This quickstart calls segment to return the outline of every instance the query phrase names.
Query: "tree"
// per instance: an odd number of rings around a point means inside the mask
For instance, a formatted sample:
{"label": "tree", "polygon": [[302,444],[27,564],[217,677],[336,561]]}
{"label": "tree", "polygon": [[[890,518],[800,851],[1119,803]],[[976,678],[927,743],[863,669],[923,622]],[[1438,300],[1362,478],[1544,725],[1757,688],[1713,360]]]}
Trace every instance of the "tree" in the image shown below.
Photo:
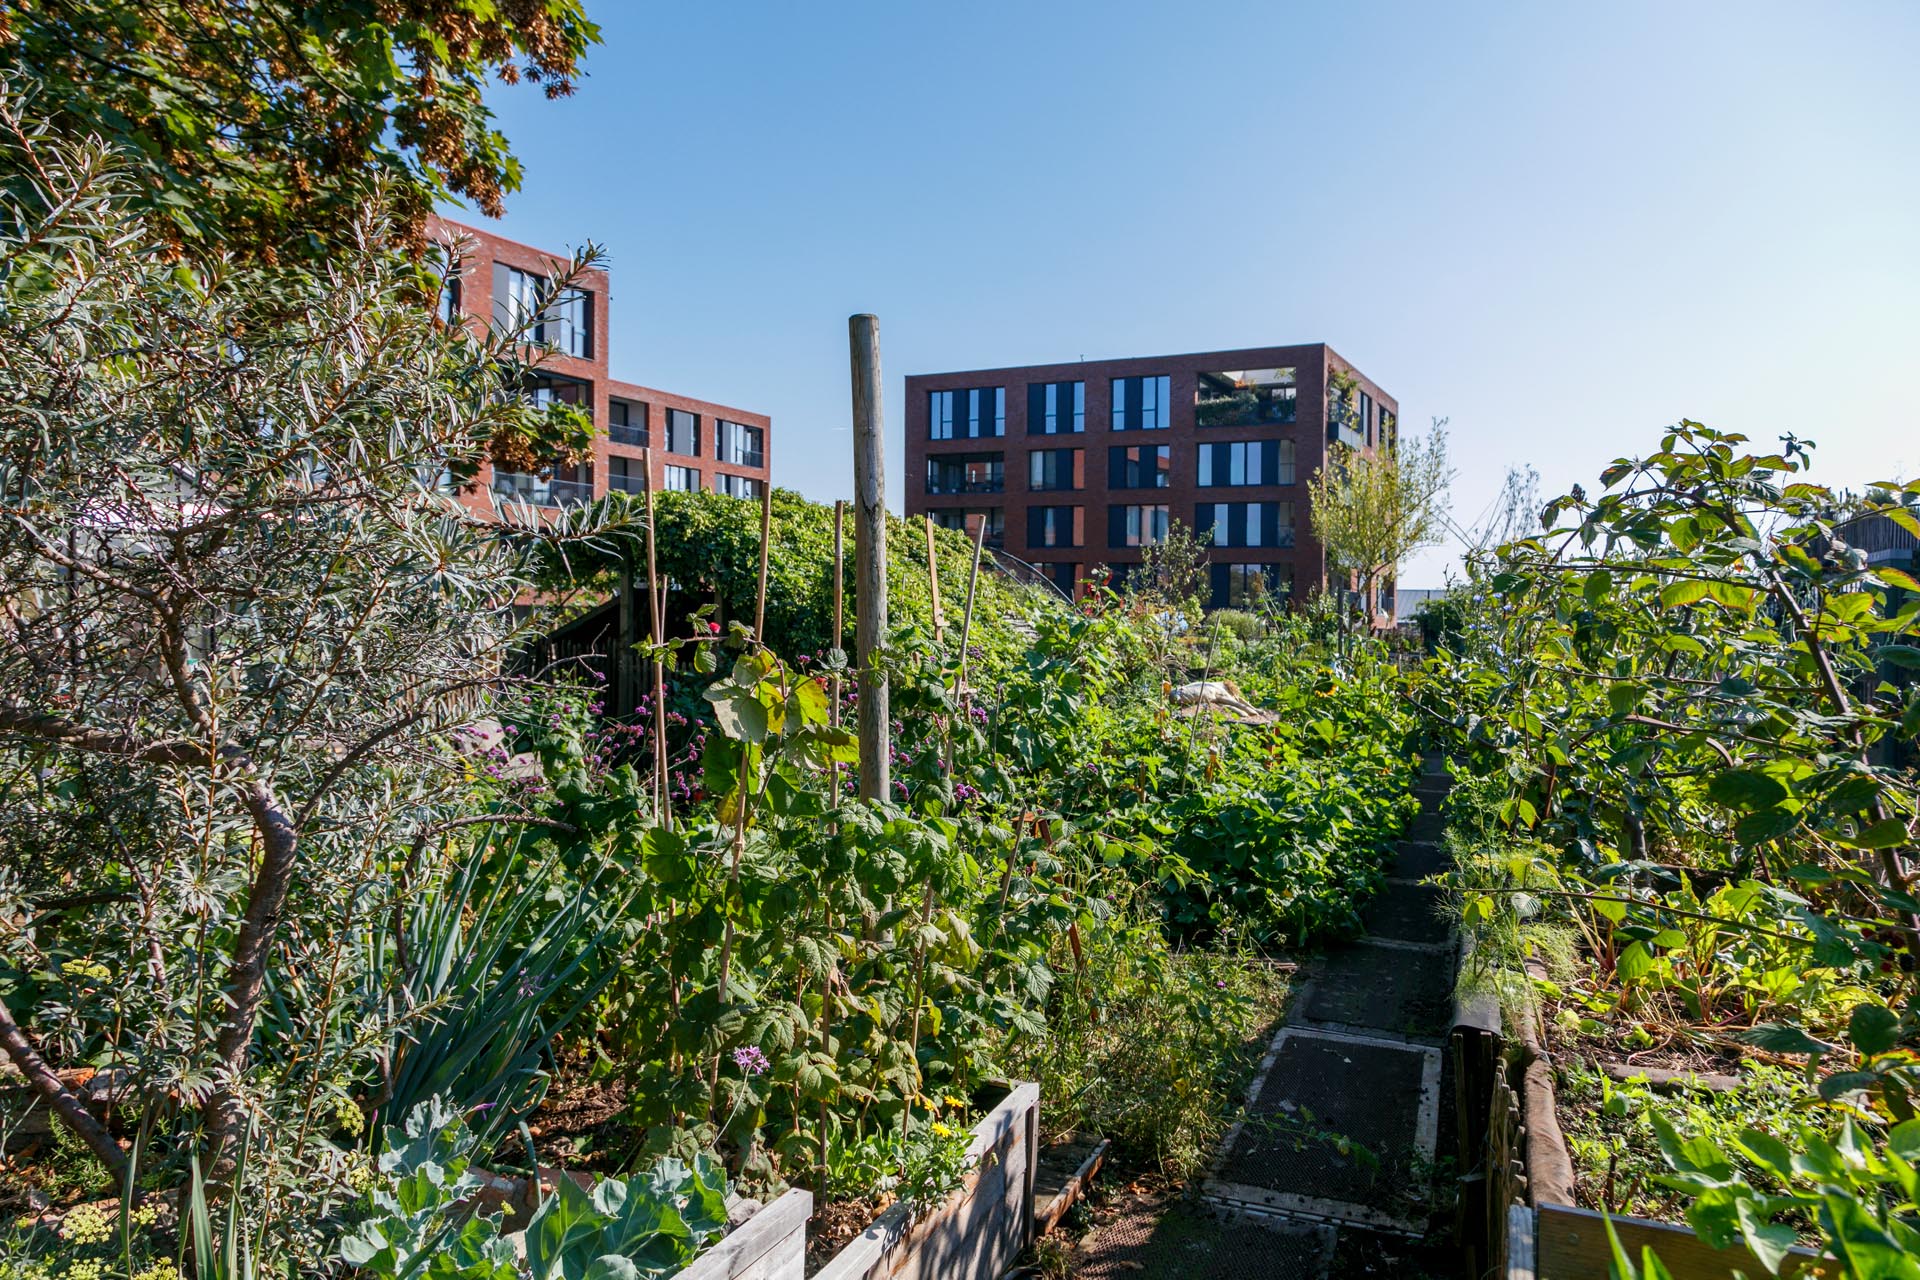
{"label": "tree", "polygon": [[449,0],[157,0],[0,0],[0,77],[40,86],[33,110],[71,138],[98,136],[137,160],[134,204],[163,218],[174,243],[227,248],[271,261],[284,254],[315,258],[351,227],[378,183],[418,250],[425,216],[437,198],[464,197],[498,217],[503,194],[518,188],[521,170],[482,99],[487,77],[537,82],[551,98],[570,94],[579,59],[599,35],[576,0],[527,0],[485,5]]}
{"label": "tree", "polygon": [[1399,562],[1422,548],[1439,544],[1444,527],[1447,492],[1453,473],[1448,465],[1445,420],[1436,418],[1428,437],[1400,441],[1397,447],[1365,454],[1339,445],[1331,446],[1328,464],[1308,480],[1312,528],[1334,570],[1359,577],[1362,607],[1370,616],[1383,579],[1390,577]]}
{"label": "tree", "polygon": [[[456,501],[444,481],[526,410],[516,395],[515,334],[486,339],[435,323],[371,213],[348,248],[322,270],[179,264],[127,209],[135,183],[102,148],[68,145],[23,123],[0,98],[4,160],[36,178],[28,190],[0,189],[0,691],[0,917],[30,922],[0,937],[0,1047],[111,1166],[117,1157],[44,1063],[48,1035],[73,1055],[100,1053],[107,1032],[72,1009],[74,963],[128,971],[112,998],[135,1002],[141,1042],[128,1054],[145,1089],[200,1101],[210,1166],[250,1113],[284,1127],[293,1094],[328,1062],[310,1048],[338,1038],[326,1000],[306,999],[356,971],[273,973],[341,946],[381,896],[400,854],[471,811],[472,782],[448,735],[486,710],[518,639],[514,599],[530,582],[528,544],[595,532],[580,512],[533,530],[482,518]],[[35,1011],[55,1009],[34,1044]],[[278,1029],[262,1051],[263,1019]]]}

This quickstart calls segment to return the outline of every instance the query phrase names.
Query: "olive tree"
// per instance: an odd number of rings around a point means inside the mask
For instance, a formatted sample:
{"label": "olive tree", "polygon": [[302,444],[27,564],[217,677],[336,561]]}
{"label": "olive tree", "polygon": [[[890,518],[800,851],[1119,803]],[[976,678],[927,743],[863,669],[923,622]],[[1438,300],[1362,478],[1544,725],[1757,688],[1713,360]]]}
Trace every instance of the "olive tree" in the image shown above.
{"label": "olive tree", "polygon": [[1427,437],[1404,440],[1370,453],[1333,445],[1327,465],[1309,479],[1310,520],[1314,536],[1321,541],[1332,568],[1358,578],[1363,606],[1369,612],[1375,607],[1379,588],[1405,557],[1441,541],[1445,524],[1448,490],[1453,474],[1448,463],[1445,420],[1436,420]]}
{"label": "olive tree", "polygon": [[122,1164],[119,1149],[52,1069],[61,1062],[121,1065],[147,1097],[193,1104],[208,1167],[249,1121],[290,1129],[297,1096],[310,1105],[334,991],[359,979],[341,941],[349,923],[379,909],[399,851],[458,825],[472,786],[452,732],[481,714],[507,681],[533,543],[590,536],[612,518],[591,512],[537,521],[528,509],[478,510],[454,489],[494,437],[531,412],[516,396],[516,345],[441,325],[418,303],[417,278],[367,218],[350,249],[312,271],[179,262],[128,208],[133,182],[102,147],[61,143],[1,105],[13,181],[0,190],[0,584],[0,1048],[110,1167]]}

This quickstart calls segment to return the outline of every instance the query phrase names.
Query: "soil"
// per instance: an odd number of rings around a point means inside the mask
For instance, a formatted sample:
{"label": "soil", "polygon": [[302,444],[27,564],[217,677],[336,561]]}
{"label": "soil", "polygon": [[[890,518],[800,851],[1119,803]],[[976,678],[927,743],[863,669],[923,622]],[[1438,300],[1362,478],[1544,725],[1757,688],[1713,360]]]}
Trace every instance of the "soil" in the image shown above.
{"label": "soil", "polygon": [[622,1119],[627,1105],[627,1089],[614,1082],[590,1082],[566,1089],[543,1102],[528,1124],[541,1164],[574,1170],[619,1173],[622,1160],[630,1155],[637,1136]]}
{"label": "soil", "polygon": [[867,1199],[831,1202],[816,1208],[808,1224],[806,1271],[811,1276],[827,1263],[847,1244],[858,1236],[895,1201],[892,1193],[885,1193],[880,1196]]}

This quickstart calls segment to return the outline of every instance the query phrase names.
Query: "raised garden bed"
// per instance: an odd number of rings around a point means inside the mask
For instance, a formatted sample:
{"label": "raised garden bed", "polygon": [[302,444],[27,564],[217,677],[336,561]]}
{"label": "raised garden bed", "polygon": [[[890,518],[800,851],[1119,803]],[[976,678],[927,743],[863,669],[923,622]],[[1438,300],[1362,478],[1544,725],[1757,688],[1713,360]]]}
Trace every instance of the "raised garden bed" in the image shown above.
{"label": "raised garden bed", "polygon": [[938,1209],[917,1214],[904,1202],[891,1206],[814,1273],[818,1280],[996,1280],[1016,1259],[1033,1235],[1035,1154],[1038,1148],[1038,1085],[1020,1082],[974,1126],[969,1154],[977,1161],[965,1181]]}

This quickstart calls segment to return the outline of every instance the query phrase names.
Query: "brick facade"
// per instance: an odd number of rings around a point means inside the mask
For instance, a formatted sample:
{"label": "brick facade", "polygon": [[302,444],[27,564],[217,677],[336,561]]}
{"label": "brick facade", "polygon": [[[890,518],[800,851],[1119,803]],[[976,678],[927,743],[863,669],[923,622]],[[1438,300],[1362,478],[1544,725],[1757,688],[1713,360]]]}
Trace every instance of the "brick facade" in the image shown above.
{"label": "brick facade", "polygon": [[[476,507],[488,507],[487,489],[521,486],[520,493],[538,505],[556,505],[606,494],[611,486],[638,491],[641,449],[651,442],[654,488],[664,488],[669,466],[699,473],[699,487],[710,490],[741,484],[764,486],[770,483],[771,425],[769,416],[611,378],[608,353],[610,281],[605,270],[586,271],[579,286],[588,296],[590,342],[584,357],[552,351],[539,363],[539,373],[579,384],[580,403],[590,406],[597,431],[593,456],[577,467],[557,470],[552,478],[530,478],[526,483],[495,474],[491,463],[484,466],[468,499]],[[464,242],[456,299],[457,311],[479,326],[489,324],[494,313],[495,263],[543,278],[567,265],[568,259],[472,227],[434,218],[429,233],[443,243]],[[759,431],[759,458],[736,462],[721,459],[721,425],[724,421]],[[670,409],[695,417],[690,449],[671,451],[665,430]],[[624,429],[614,420],[621,410],[629,420]]]}
{"label": "brick facade", "polygon": [[[1000,512],[1004,552],[1033,564],[1062,586],[1104,564],[1119,571],[1142,560],[1139,546],[1111,545],[1126,539],[1112,508],[1165,505],[1171,518],[1194,527],[1199,504],[1262,504],[1259,512],[1236,517],[1259,529],[1263,543],[1282,542],[1271,530],[1291,508],[1292,545],[1214,546],[1207,553],[1214,566],[1257,566],[1266,583],[1302,595],[1326,583],[1325,553],[1309,527],[1306,481],[1324,464],[1330,440],[1327,386],[1342,373],[1355,380],[1354,403],[1366,406],[1366,420],[1348,423],[1346,441],[1367,451],[1398,438],[1398,403],[1323,343],[1192,354],[917,375],[906,378],[906,508],[909,514],[966,512],[965,525],[971,530],[979,512]],[[1202,374],[1292,369],[1293,420],[1200,426],[1195,403]],[[1004,434],[936,440],[933,430],[934,393],[983,391],[1004,390]],[[1269,463],[1254,483],[1201,485],[1201,446],[1254,442],[1272,442],[1277,458],[1291,445],[1291,478]],[[1115,380],[1167,378],[1167,422],[1156,428],[1114,429]],[[1083,431],[1042,434],[1029,409],[1034,387],[1077,385],[1083,387]],[[1165,487],[1114,488],[1109,480],[1133,478],[1110,465],[1110,449],[1169,448]],[[1041,470],[1059,481],[1071,473],[1077,488],[1034,489],[1032,454],[1047,449],[1081,450],[1081,456]],[[994,492],[984,463],[969,471],[954,460],[969,455],[1001,455],[1001,488]],[[1214,605],[1239,597],[1229,577],[1253,572],[1215,569]],[[1079,546],[1046,546],[1048,533],[1078,526]],[[1215,378],[1208,382],[1210,397],[1229,383]],[[1219,413],[1217,399],[1208,413],[1229,418],[1252,410]],[[1073,508],[1077,515],[1041,512],[1039,508]],[[1217,451],[1208,458],[1210,468],[1227,456]],[[1060,389],[1052,402],[1062,405],[1068,393]],[[928,462],[943,462],[934,480]],[[1140,395],[1129,382],[1121,397]],[[1149,390],[1146,411],[1157,408]],[[968,424],[956,413],[957,432]]]}

